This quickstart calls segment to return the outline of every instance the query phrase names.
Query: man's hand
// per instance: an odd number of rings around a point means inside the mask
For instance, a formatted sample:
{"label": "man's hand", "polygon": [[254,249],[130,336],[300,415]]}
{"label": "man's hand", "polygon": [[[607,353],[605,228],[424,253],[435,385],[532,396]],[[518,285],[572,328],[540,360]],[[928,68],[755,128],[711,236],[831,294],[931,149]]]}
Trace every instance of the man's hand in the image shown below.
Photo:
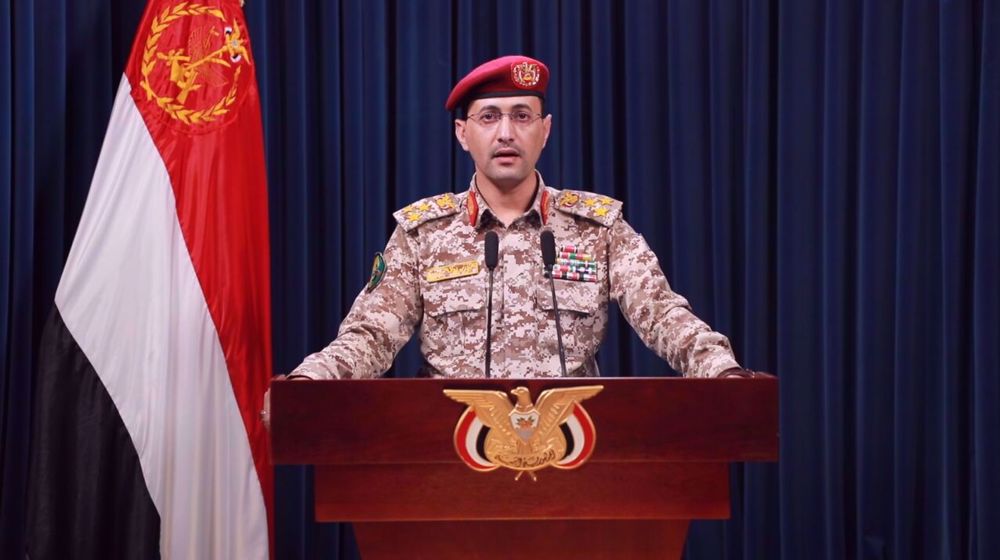
{"label": "man's hand", "polygon": [[752,378],[757,377],[757,372],[737,367],[733,367],[735,368],[730,368],[722,372],[718,377],[721,378],[731,378],[735,377],[744,378]]}
{"label": "man's hand", "polygon": [[[263,403],[263,407],[260,413],[261,419],[266,429],[270,430],[270,385],[265,392]],[[286,379],[286,375],[279,375],[272,378],[271,381]]]}
{"label": "man's hand", "polygon": [[[260,416],[265,427],[270,431],[270,385],[265,392],[263,403],[263,407],[260,412]],[[272,378],[271,382],[288,379],[297,380],[308,380],[312,379],[303,375],[279,375]]]}

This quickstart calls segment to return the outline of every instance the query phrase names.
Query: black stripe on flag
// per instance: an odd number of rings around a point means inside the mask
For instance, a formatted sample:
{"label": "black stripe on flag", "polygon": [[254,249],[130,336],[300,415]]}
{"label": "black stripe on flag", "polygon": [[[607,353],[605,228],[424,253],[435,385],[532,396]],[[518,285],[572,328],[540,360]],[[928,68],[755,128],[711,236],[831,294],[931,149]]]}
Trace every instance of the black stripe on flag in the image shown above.
{"label": "black stripe on flag", "polygon": [[571,455],[575,449],[576,443],[571,430],[566,422],[562,422],[559,426],[563,434],[567,444],[566,447],[566,451],[562,457],[560,457],[560,460],[565,458]]}
{"label": "black stripe on flag", "polygon": [[491,429],[485,426],[484,425],[477,435],[476,444],[476,450],[478,454],[482,459],[486,459],[488,457],[485,453],[485,442],[488,435]]}
{"label": "black stripe on flag", "polygon": [[115,405],[94,368],[83,353],[63,321],[58,309],[54,309],[45,328],[40,346],[39,367],[35,392],[27,529],[28,555],[33,560],[56,559],[159,558],[160,518],[146,486],[134,444]]}

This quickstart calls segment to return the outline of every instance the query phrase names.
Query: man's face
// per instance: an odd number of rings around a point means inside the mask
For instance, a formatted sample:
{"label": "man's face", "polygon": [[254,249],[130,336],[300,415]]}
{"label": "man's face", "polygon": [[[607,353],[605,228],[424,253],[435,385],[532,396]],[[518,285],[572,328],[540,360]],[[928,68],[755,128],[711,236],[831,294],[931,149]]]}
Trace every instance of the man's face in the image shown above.
{"label": "man's face", "polygon": [[455,120],[455,134],[463,149],[470,153],[478,173],[486,177],[500,189],[513,189],[532,176],[538,159],[546,143],[551,127],[551,115],[536,119],[542,108],[541,100],[534,96],[491,98],[475,100],[468,108],[467,114],[473,116],[489,111],[507,114],[527,111],[534,119],[528,124],[517,124],[512,117],[502,116],[497,124],[485,125],[473,118]]}

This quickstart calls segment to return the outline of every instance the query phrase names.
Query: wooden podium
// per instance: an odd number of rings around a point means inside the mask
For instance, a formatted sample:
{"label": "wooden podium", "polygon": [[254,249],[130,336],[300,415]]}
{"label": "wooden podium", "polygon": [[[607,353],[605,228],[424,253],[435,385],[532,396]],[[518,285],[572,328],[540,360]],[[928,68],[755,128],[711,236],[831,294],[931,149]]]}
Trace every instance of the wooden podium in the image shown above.
{"label": "wooden podium", "polygon": [[[679,558],[690,519],[724,519],[730,516],[728,463],[735,461],[775,461],[778,454],[778,389],[776,377],[748,379],[610,378],[470,380],[411,379],[407,380],[282,381],[272,383],[272,459],[275,464],[314,464],[316,520],[352,522],[364,560],[384,558],[505,558],[527,555],[542,558]],[[533,401],[547,388],[602,384],[605,390],[582,403],[596,425],[596,446],[590,460],[575,470],[544,469],[537,472],[537,482],[504,468],[485,473],[476,472],[459,460],[453,441],[456,424],[466,407],[442,394],[444,389],[489,389],[505,391],[526,385]]]}

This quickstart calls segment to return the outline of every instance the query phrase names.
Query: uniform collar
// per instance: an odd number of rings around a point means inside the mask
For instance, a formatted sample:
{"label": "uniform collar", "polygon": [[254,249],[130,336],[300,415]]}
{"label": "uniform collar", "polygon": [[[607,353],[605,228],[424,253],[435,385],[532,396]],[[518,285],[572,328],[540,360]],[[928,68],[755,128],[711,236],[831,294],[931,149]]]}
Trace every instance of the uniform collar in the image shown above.
{"label": "uniform collar", "polygon": [[[476,176],[475,172],[470,182],[466,205],[467,215],[470,225],[477,228],[490,221],[497,219],[476,186]],[[534,198],[530,207],[519,219],[531,216],[536,217],[543,226],[548,222],[551,205],[551,196],[540,173],[536,169],[536,190]],[[488,219],[483,218],[488,214]]]}

